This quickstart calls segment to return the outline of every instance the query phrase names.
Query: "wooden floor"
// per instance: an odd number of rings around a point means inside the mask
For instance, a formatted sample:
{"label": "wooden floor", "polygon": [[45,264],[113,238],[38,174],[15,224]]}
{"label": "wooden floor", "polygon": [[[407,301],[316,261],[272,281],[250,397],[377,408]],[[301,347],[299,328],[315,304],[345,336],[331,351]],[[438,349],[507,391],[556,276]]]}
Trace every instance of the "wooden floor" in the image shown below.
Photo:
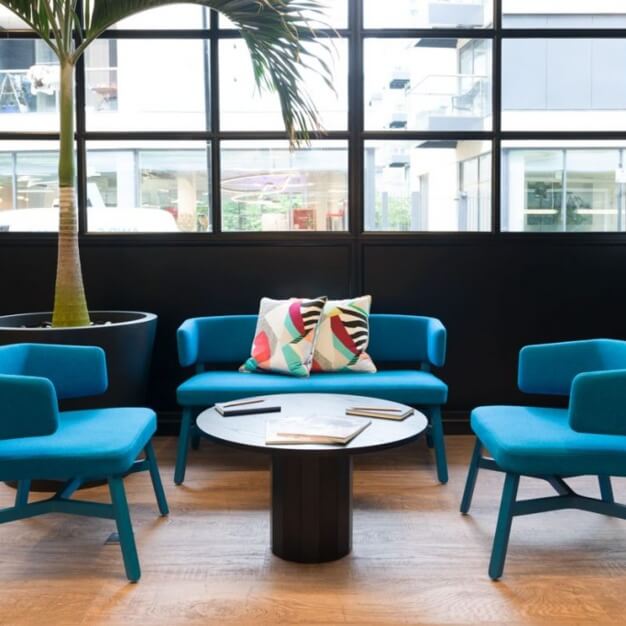
{"label": "wooden floor", "polygon": [[[265,458],[204,443],[200,451],[191,453],[187,482],[180,488],[172,484],[175,439],[162,437],[156,443],[171,510],[169,518],[158,518],[147,474],[139,474],[126,479],[143,573],[141,581],[134,586],[125,581],[118,544],[105,543],[114,526],[110,521],[52,515],[0,526],[0,624],[10,626],[114,625],[118,626],[268,624],[548,624],[557,626],[626,623],[626,528],[623,522],[583,512],[556,512],[515,519],[505,577],[497,584],[487,578],[487,565],[502,479],[500,475],[484,471],[479,478],[472,516],[461,517],[458,507],[472,442],[469,437],[448,437],[451,483],[442,487],[435,480],[431,457],[423,442],[358,460],[355,473],[354,549],[352,555],[332,564],[301,566],[272,557],[269,547],[269,477]],[[539,481],[522,481],[521,496],[548,494],[550,489]],[[585,493],[597,493],[592,480],[571,481]],[[0,506],[10,505],[14,492],[0,485]],[[616,497],[626,502],[626,483],[616,481]],[[94,489],[83,493],[94,499],[107,499],[105,489]]]}

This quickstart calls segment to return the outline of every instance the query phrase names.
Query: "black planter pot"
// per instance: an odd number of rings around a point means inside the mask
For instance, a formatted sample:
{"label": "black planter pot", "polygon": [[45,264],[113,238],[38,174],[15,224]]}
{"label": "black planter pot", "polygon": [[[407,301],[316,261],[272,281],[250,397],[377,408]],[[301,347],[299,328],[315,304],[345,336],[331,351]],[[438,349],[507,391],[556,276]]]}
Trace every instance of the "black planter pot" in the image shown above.
{"label": "black planter pot", "polygon": [[[0,316],[0,346],[17,343],[34,343],[88,345],[100,346],[105,350],[108,370],[109,384],[107,392],[101,395],[82,399],[61,401],[61,410],[72,410],[97,407],[140,406],[145,404],[147,387],[158,316],[150,313],[127,311],[95,311],[90,313],[93,325],[88,327],[46,328],[40,325],[51,319],[51,313],[34,313]],[[49,481],[37,481],[32,490],[54,491],[58,485]]]}
{"label": "black planter pot", "polygon": [[86,327],[54,328],[42,328],[41,324],[51,319],[51,313],[31,313],[0,316],[0,346],[15,343],[31,343],[93,345],[102,347],[106,353],[109,382],[108,391],[100,396],[64,402],[62,408],[66,410],[81,408],[123,406],[139,406],[145,403],[148,380],[157,322],[157,316],[150,313],[127,311],[95,311],[90,313],[93,325]]}

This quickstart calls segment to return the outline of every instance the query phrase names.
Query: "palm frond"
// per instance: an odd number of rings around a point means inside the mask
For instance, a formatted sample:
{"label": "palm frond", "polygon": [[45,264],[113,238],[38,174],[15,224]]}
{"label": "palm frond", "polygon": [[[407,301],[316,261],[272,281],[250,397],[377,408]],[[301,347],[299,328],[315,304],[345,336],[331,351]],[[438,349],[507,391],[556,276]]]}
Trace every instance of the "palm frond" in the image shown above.
{"label": "palm frond", "polygon": [[16,15],[22,20],[41,38],[51,47],[57,56],[60,56],[62,50],[58,38],[60,35],[59,25],[54,21],[54,10],[51,4],[51,0],[0,0],[0,4]]}
{"label": "palm frond", "polygon": [[[331,46],[316,34],[316,28],[323,24],[322,19],[323,6],[317,0],[190,0],[189,3],[201,5],[219,12],[232,21],[239,30],[249,50],[257,86],[276,92],[280,102],[283,120],[292,145],[298,145],[300,136],[307,140],[310,132],[321,128],[318,112],[314,101],[304,85],[302,70],[312,69],[321,75],[326,84],[333,88],[331,65],[322,58],[331,53]],[[178,0],[92,0],[93,11],[85,17],[86,25],[85,39],[76,51],[78,55],[97,37],[120,20],[149,9],[175,4]],[[306,44],[301,36],[303,32],[309,33]]]}

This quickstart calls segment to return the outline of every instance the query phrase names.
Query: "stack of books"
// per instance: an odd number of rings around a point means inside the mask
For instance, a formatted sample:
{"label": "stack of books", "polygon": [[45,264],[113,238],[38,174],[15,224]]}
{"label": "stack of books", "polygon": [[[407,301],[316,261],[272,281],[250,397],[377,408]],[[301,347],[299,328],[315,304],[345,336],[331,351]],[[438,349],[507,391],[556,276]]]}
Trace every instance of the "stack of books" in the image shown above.
{"label": "stack of books", "polygon": [[294,417],[279,419],[268,419],[266,427],[266,443],[271,445],[302,444],[325,444],[346,445],[371,424],[370,420],[338,417],[334,418],[316,417]]}
{"label": "stack of books", "polygon": [[346,411],[346,415],[368,417],[393,420],[399,421],[404,419],[414,413],[414,409],[409,407],[405,408],[378,406],[364,406],[362,407],[349,407]]}
{"label": "stack of books", "polygon": [[225,417],[240,416],[246,415],[268,413],[281,411],[281,406],[264,399],[257,399],[253,400],[246,400],[215,404],[215,410],[221,415]]}

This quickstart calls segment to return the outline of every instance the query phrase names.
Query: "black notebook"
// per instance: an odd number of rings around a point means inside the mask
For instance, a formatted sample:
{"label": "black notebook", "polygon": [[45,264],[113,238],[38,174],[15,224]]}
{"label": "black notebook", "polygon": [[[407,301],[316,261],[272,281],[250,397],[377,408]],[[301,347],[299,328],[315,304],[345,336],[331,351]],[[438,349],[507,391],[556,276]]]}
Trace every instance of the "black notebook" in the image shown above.
{"label": "black notebook", "polygon": [[218,413],[225,417],[240,416],[254,414],[272,413],[281,411],[281,405],[273,404],[267,400],[262,399],[260,400],[246,400],[215,404],[215,408]]}

